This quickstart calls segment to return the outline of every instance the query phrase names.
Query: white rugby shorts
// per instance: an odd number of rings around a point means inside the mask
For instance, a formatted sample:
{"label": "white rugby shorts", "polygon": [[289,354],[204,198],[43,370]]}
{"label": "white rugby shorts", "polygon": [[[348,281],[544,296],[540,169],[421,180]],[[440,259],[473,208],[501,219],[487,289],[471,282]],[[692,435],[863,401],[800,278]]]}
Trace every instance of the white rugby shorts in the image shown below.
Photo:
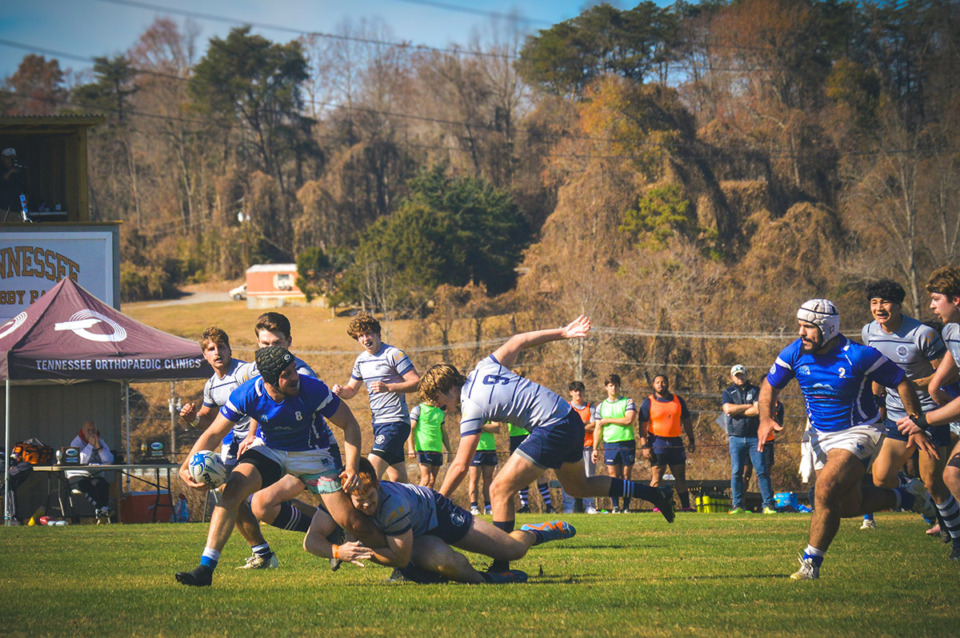
{"label": "white rugby shorts", "polygon": [[877,423],[850,427],[839,431],[828,432],[819,430],[814,427],[810,429],[810,442],[814,456],[814,468],[818,471],[824,467],[829,450],[842,449],[850,452],[867,466],[871,458],[875,456],[881,445],[883,430],[882,422]]}

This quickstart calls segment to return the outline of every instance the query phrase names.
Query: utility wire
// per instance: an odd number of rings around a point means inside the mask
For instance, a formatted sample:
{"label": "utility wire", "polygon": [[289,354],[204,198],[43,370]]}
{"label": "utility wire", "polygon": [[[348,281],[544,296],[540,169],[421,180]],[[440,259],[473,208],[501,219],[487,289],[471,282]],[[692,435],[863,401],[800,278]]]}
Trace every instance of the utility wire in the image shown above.
{"label": "utility wire", "polygon": [[334,40],[401,48],[422,51],[430,51],[460,56],[464,55],[468,56],[515,60],[517,56],[504,54],[500,54],[454,48],[434,47],[426,45],[417,45],[407,42],[398,42],[352,36],[339,35],[317,31],[312,31],[286,26],[240,19],[221,15],[174,8],[135,0],[99,0],[100,2],[173,14],[203,20],[238,25],[247,25],[264,29],[295,34],[301,36],[311,36]]}

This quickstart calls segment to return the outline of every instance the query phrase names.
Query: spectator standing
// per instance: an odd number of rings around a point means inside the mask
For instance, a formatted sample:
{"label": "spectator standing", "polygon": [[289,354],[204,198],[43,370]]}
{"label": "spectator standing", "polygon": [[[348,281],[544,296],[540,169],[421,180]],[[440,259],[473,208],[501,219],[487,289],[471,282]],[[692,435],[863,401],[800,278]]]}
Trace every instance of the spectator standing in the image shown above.
{"label": "spectator standing", "polygon": [[744,365],[737,364],[732,367],[730,373],[732,384],[722,393],[722,409],[728,420],[729,449],[731,461],[731,514],[744,513],[743,500],[745,486],[744,467],[749,462],[755,469],[763,503],[763,512],[768,515],[776,513],[768,466],[768,456],[758,449],[759,412],[757,403],[759,399],[759,387],[749,382]]}
{"label": "spectator standing", "polygon": [[688,448],[692,454],[695,450],[695,440],[691,417],[685,402],[681,397],[669,391],[669,381],[665,374],[659,374],[654,377],[653,385],[654,393],[643,402],[640,409],[640,441],[643,457],[651,462],[651,487],[658,487],[667,467],[675,478],[676,491],[681,503],[681,511],[692,511],[685,475],[686,452],[680,435],[682,430],[688,436]]}

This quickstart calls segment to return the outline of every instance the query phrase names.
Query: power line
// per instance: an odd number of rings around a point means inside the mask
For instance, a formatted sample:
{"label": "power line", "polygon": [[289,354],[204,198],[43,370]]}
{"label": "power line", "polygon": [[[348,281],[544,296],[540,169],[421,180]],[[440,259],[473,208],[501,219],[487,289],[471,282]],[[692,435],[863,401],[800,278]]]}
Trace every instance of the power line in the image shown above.
{"label": "power line", "polygon": [[522,22],[530,24],[538,24],[546,26],[553,26],[554,22],[541,19],[523,17],[517,14],[509,14],[478,9],[463,6],[450,3],[427,0],[394,0],[399,2],[442,9],[457,12],[493,18]]}
{"label": "power line", "polygon": [[517,56],[476,51],[471,51],[458,48],[452,48],[434,47],[426,45],[416,45],[405,42],[398,42],[352,36],[332,34],[318,31],[310,31],[286,26],[240,19],[216,14],[167,7],[151,3],[134,0],[99,0],[100,2],[173,14],[204,20],[236,25],[249,26],[303,36],[311,36],[334,40],[425,51],[429,51],[453,55],[465,55],[477,57],[487,57],[500,59],[515,60]]}

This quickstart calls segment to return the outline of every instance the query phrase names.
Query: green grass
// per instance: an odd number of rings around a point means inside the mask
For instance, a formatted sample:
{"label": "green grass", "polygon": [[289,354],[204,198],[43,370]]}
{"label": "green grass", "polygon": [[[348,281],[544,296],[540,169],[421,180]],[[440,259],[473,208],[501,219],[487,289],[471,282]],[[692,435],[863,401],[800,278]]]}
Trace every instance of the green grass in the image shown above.
{"label": "green grass", "polygon": [[[382,584],[389,570],[372,566],[362,569],[348,565],[331,574],[326,561],[306,554],[300,546],[303,536],[266,527],[265,534],[279,554],[281,569],[261,572],[236,571],[249,552],[236,533],[225,550],[212,588],[194,589],[175,584],[173,572],[196,566],[208,526],[201,524],[26,527],[0,529],[0,630],[1,634],[160,635],[362,635],[409,636],[542,635],[546,632],[576,635],[797,635],[956,635],[960,564],[947,560],[948,547],[923,535],[924,525],[914,514],[879,514],[877,531],[861,533],[858,520],[845,520],[817,582],[795,582],[787,579],[797,566],[796,555],[805,546],[809,515],[783,515],[775,517],[683,514],[669,527],[658,515],[564,515],[579,530],[576,538],[535,548],[514,566],[532,575],[529,584],[504,586]],[[540,516],[526,515],[519,522],[542,520]]]}

